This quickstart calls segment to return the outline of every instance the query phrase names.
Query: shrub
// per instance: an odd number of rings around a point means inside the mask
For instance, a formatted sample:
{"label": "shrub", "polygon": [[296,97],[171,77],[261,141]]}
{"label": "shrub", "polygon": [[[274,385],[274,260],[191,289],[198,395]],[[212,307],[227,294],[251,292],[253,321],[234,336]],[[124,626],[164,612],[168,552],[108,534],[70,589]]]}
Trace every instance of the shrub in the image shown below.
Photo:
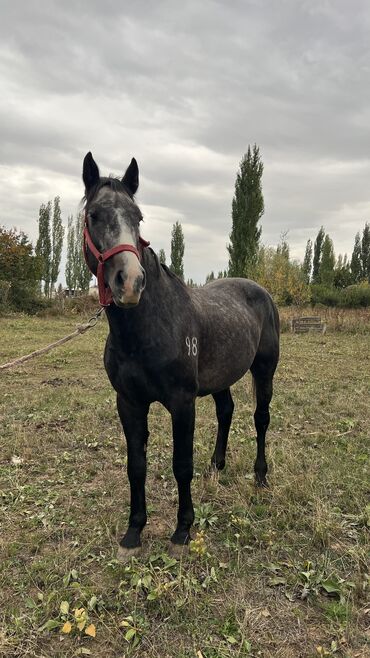
{"label": "shrub", "polygon": [[10,282],[2,280],[0,280],[0,312],[4,312],[6,309],[8,303],[9,291],[11,286]]}
{"label": "shrub", "polygon": [[320,304],[331,307],[341,305],[341,291],[337,289],[328,287],[321,284],[313,284],[311,287],[311,301],[312,305]]}
{"label": "shrub", "polygon": [[0,303],[4,309],[29,313],[36,313],[44,303],[40,298],[39,291],[40,270],[41,264],[40,259],[34,255],[32,245],[27,236],[22,232],[0,226],[0,277],[2,284],[0,294]]}
{"label": "shrub", "polygon": [[25,313],[31,315],[33,315],[51,306],[51,300],[41,297],[34,282],[31,282],[19,280],[14,280],[11,285],[9,292],[8,305],[12,311]]}
{"label": "shrub", "polygon": [[268,290],[277,304],[284,305],[303,305],[309,302],[310,295],[309,286],[306,284],[300,265],[294,261],[290,261],[288,255],[284,250],[282,246],[275,250],[271,248],[261,247],[259,252],[258,261],[255,274],[255,280]]}
{"label": "shrub", "polygon": [[330,288],[322,285],[311,285],[311,301],[312,305],[320,304],[331,307],[337,306],[351,308],[370,307],[370,285],[366,282],[363,283],[349,286],[343,289]]}
{"label": "shrub", "polygon": [[87,294],[80,294],[76,296],[69,298],[65,300],[65,308],[66,312],[71,312],[76,314],[80,314],[84,315],[90,313],[94,313],[99,307],[99,299],[95,296]]}
{"label": "shrub", "polygon": [[352,285],[346,288],[342,292],[343,301],[343,305],[350,308],[365,307],[370,307],[370,283],[360,283],[362,284]]}

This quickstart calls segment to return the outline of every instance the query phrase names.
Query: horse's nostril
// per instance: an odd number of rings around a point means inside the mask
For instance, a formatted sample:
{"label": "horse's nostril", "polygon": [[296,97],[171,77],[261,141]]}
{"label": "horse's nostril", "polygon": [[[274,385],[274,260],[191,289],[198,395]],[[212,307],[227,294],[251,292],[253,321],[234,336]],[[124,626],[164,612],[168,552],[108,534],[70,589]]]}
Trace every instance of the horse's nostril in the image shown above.
{"label": "horse's nostril", "polygon": [[118,272],[116,276],[116,282],[118,287],[122,287],[124,284],[124,278],[123,271],[118,271]]}
{"label": "horse's nostril", "polygon": [[142,289],[144,289],[146,284],[146,274],[144,269],[143,272],[142,285]]}
{"label": "horse's nostril", "polygon": [[144,290],[145,286],[145,273],[144,271],[136,278],[133,289],[135,293],[139,294]]}

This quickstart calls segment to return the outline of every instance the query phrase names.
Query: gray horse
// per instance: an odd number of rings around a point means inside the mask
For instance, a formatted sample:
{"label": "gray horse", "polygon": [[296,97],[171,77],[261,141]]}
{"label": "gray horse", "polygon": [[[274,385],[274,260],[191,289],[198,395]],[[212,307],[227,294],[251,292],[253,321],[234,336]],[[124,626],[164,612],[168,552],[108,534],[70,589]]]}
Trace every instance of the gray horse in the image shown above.
{"label": "gray horse", "polygon": [[254,467],[257,486],[266,486],[265,438],[270,419],[269,406],[272,396],[273,376],[279,359],[279,319],[277,310],[269,294],[253,281],[240,278],[220,279],[200,288],[189,288],[162,263],[139,235],[139,225],[142,215],[134,200],[139,177],[136,159],[132,160],[122,180],[101,177],[92,155],[87,153],[83,166],[86,205],[85,234],[85,254],[88,266],[98,279],[101,301],[106,307],[109,329],[104,358],[107,374],[117,394],[117,406],[127,443],[127,467],[131,493],[131,505],[128,529],[120,542],[120,557],[132,554],[141,546],[141,532],[147,521],[145,494],[146,452],[149,433],[147,420],[150,403],[158,400],[171,413],[173,434],[173,470],[178,486],[179,503],[176,529],[171,539],[173,545],[183,546],[189,542],[194,515],[191,493],[191,482],[193,475],[193,443],[196,397],[211,394],[215,401],[218,424],[217,440],[210,464],[216,469],[223,469],[229,431],[234,407],[230,387],[250,369],[253,377],[256,399],[254,418],[257,437],[257,456]]}

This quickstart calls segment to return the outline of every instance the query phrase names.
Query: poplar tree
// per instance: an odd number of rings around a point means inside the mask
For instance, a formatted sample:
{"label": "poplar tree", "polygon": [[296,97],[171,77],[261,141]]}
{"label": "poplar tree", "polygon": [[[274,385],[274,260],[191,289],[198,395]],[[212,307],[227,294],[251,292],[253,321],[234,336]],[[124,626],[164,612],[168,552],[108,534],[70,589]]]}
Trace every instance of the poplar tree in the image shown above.
{"label": "poplar tree", "polygon": [[257,262],[261,228],[258,223],[264,212],[264,202],[262,190],[262,184],[263,164],[260,157],[259,149],[255,143],[252,151],[250,146],[241,161],[235,184],[235,191],[232,203],[232,229],[230,235],[230,242],[228,246],[229,258],[229,276],[236,277],[244,277],[253,276]]}
{"label": "poplar tree", "polygon": [[335,257],[334,252],[333,243],[331,239],[328,234],[325,236],[322,248],[322,252],[320,265],[319,272],[319,279],[322,284],[328,287],[332,287],[334,283],[334,277]]}
{"label": "poplar tree", "polygon": [[38,239],[36,244],[35,253],[39,258],[41,263],[41,282],[43,282],[43,291],[46,297],[49,297],[50,290],[51,274],[52,250],[51,244],[50,225],[51,203],[50,201],[46,204],[41,204],[39,211],[39,217],[38,224],[39,232]]}
{"label": "poplar tree", "polygon": [[67,246],[67,256],[65,272],[67,287],[71,290],[80,290],[86,292],[88,290],[91,279],[91,274],[85,262],[82,246],[83,221],[83,214],[79,213],[75,219],[72,214],[68,219]]}
{"label": "poplar tree", "polygon": [[166,256],[165,252],[163,248],[161,248],[158,253],[158,257],[161,264],[166,264]]}
{"label": "poplar tree", "polygon": [[182,227],[180,222],[177,221],[173,226],[172,230],[171,239],[171,261],[170,270],[180,277],[184,281],[184,267],[183,260],[185,247],[184,238]]}
{"label": "poplar tree", "polygon": [[313,283],[320,283],[320,267],[322,252],[323,244],[325,237],[325,232],[323,227],[321,227],[316,238],[314,245],[313,262],[313,266],[312,277]]}
{"label": "poplar tree", "polygon": [[362,273],[361,250],[361,241],[359,231],[355,237],[354,246],[351,258],[351,271],[354,283],[358,283],[362,277]]}
{"label": "poplar tree", "polygon": [[86,264],[83,252],[82,243],[83,238],[84,216],[83,212],[79,212],[76,218],[75,229],[75,252],[74,259],[76,271],[76,287],[83,292],[88,292],[89,286],[92,276]]}
{"label": "poplar tree", "polygon": [[61,221],[60,196],[54,198],[51,238],[51,254],[50,277],[50,295],[58,278],[64,237],[64,228]]}
{"label": "poplar tree", "polygon": [[310,283],[312,267],[312,242],[310,238],[307,242],[305,252],[304,258],[302,266],[302,271],[304,278],[305,281],[308,285]]}
{"label": "poplar tree", "polygon": [[347,257],[347,253],[343,255],[339,254],[336,264],[334,272],[334,286],[338,288],[344,288],[352,284],[353,280],[350,268],[350,264]]}
{"label": "poplar tree", "polygon": [[67,287],[70,291],[76,289],[76,277],[75,254],[75,230],[73,214],[68,217],[67,244],[67,254],[65,271],[65,275]]}
{"label": "poplar tree", "polygon": [[367,222],[363,231],[361,246],[361,270],[362,278],[370,283],[370,226]]}

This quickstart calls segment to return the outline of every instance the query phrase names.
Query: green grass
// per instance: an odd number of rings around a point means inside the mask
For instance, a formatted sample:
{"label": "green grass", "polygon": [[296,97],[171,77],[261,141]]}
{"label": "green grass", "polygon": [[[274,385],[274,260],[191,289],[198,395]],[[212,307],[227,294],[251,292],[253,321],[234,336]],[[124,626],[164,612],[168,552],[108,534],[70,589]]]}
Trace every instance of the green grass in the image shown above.
{"label": "green grass", "polygon": [[[300,336],[282,335],[282,356],[276,380],[268,438],[269,490],[257,492],[252,481],[255,452],[251,387],[248,376],[234,387],[235,413],[231,430],[226,470],[218,476],[206,475],[216,433],[216,421],[212,399],[198,400],[193,491],[198,535],[189,556],[177,562],[166,554],[176,518],[176,486],[172,475],[170,418],[157,403],[151,407],[147,492],[149,523],[143,534],[143,555],[126,566],[116,563],[116,545],[128,519],[128,485],[125,471],[126,449],[115,408],[115,396],[104,372],[102,357],[107,326],[103,321],[95,329],[47,355],[1,374],[0,525],[0,656],[50,658],[90,655],[99,658],[147,657],[152,658],[226,658],[237,657],[290,658],[322,656],[369,657],[366,644],[370,615],[368,557],[369,502],[369,333],[334,333]],[[0,363],[49,343],[74,329],[74,320],[15,317],[0,321]],[[82,607],[96,630],[95,639],[77,630],[73,610]],[[68,619],[74,624],[71,634],[61,634],[61,628]]]}

